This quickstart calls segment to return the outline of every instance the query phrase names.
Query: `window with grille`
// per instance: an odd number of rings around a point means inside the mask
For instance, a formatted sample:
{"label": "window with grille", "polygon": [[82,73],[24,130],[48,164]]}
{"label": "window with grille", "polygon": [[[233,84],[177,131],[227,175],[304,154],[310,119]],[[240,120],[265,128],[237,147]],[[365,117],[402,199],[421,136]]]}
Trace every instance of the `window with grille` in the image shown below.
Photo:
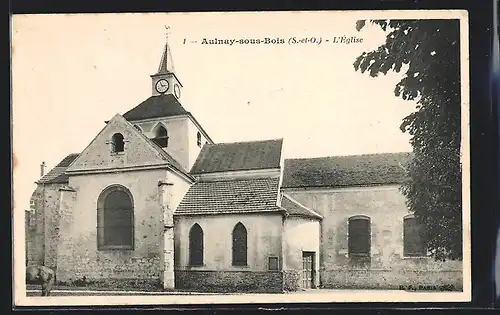
{"label": "window with grille", "polygon": [[134,249],[134,210],[132,196],[130,192],[125,187],[116,185],[105,189],[101,194],[98,200],[98,214],[97,221],[98,247],[100,250],[113,249]]}
{"label": "window with grille", "polygon": [[237,223],[233,230],[232,237],[232,262],[233,266],[247,266],[247,231],[245,227],[242,223]]}
{"label": "window with grille", "polygon": [[404,257],[423,257],[427,255],[427,251],[425,245],[423,235],[423,227],[413,215],[409,215],[403,219],[403,223]]}
{"label": "window with grille", "polygon": [[191,228],[189,234],[189,264],[192,266],[202,266],[204,258],[204,234],[202,229],[196,222]]}
{"label": "window with grille", "polygon": [[348,253],[349,257],[370,257],[371,241],[371,222],[369,217],[365,216],[355,216],[348,219]]}

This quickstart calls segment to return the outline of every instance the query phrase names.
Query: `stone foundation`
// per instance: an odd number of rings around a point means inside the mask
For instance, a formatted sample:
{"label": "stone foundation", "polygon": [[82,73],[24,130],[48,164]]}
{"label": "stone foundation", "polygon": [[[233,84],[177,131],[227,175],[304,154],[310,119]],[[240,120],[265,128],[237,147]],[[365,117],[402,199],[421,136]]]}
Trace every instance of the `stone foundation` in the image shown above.
{"label": "stone foundation", "polygon": [[160,279],[134,279],[130,278],[126,279],[109,278],[103,279],[97,279],[79,278],[69,281],[57,281],[57,285],[63,286],[84,287],[92,289],[96,288],[101,289],[114,289],[137,290],[154,291],[158,291],[162,290],[162,284]]}
{"label": "stone foundation", "polygon": [[233,271],[204,271],[182,270],[176,270],[175,277],[176,289],[206,292],[283,292],[283,273],[278,271],[272,272]]}
{"label": "stone foundation", "polygon": [[335,270],[321,271],[321,288],[332,289],[386,289],[430,291],[463,291],[462,271],[429,271],[399,270],[395,271],[387,270],[354,270]]}
{"label": "stone foundation", "polygon": [[290,291],[288,292],[296,291],[300,289],[300,271],[294,270],[287,270],[283,272],[283,287],[284,291]]}
{"label": "stone foundation", "polygon": [[58,280],[67,283],[71,283],[80,279],[86,279],[94,281],[106,281],[109,279],[116,279],[120,281],[129,281],[129,279],[137,279],[141,281],[157,281],[161,278],[160,267],[160,261],[158,257],[152,258],[137,258],[133,257],[129,258],[123,257],[116,253],[98,253],[98,258],[81,257],[72,258],[69,265],[72,268],[57,268],[56,275]]}

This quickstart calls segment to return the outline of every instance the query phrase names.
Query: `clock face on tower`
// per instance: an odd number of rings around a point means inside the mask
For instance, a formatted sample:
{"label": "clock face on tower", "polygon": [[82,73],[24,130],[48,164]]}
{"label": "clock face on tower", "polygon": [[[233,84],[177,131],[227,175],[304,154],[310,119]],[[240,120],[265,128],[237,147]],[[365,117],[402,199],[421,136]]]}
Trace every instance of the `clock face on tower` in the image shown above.
{"label": "clock face on tower", "polygon": [[169,85],[168,81],[164,79],[160,79],[156,84],[155,86],[156,90],[160,93],[164,93],[165,92],[169,89]]}
{"label": "clock face on tower", "polygon": [[174,91],[175,97],[179,99],[180,97],[180,89],[178,84],[175,84],[174,87]]}

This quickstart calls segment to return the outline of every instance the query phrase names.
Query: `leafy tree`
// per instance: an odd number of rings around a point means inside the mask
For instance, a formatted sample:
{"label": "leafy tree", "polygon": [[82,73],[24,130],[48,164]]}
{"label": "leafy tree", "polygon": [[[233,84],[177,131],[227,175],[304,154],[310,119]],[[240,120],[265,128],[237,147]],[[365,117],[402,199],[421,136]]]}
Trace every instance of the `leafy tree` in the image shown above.
{"label": "leafy tree", "polygon": [[[394,92],[396,97],[416,101],[416,110],[403,119],[400,129],[410,135],[410,140],[413,150],[412,158],[407,168],[409,180],[400,189],[406,197],[408,206],[415,216],[423,225],[423,235],[432,256],[438,260],[455,259],[462,259],[462,198],[460,149],[461,139],[460,57],[459,20],[375,20],[370,22],[381,27],[387,34],[385,43],[373,51],[362,53],[353,64],[356,71],[367,72],[373,77],[393,71],[400,72],[403,68],[407,69],[405,75],[396,86]],[[366,21],[357,21],[356,27],[358,31],[365,27]]]}

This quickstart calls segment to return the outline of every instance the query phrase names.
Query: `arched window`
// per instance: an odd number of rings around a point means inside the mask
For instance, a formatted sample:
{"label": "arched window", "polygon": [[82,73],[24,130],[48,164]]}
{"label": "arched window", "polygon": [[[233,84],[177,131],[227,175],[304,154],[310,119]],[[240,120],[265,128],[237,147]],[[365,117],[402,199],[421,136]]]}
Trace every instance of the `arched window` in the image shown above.
{"label": "arched window", "polygon": [[422,227],[417,220],[414,215],[411,214],[404,217],[403,222],[404,257],[422,257],[426,256],[427,252],[423,238]]}
{"label": "arched window", "polygon": [[123,135],[119,133],[115,133],[112,137],[112,151],[116,153],[117,152],[123,152],[124,150],[124,139]]}
{"label": "arched window", "polygon": [[371,222],[369,217],[365,216],[354,216],[349,218],[348,223],[348,251],[349,257],[370,257],[371,239]]}
{"label": "arched window", "polygon": [[97,223],[98,247],[100,250],[113,249],[133,249],[134,245],[134,211],[132,195],[125,187],[118,185],[114,185],[105,189],[100,195],[98,199],[98,205],[97,214],[98,212]]}
{"label": "arched window", "polygon": [[200,148],[202,144],[202,142],[201,133],[199,132],[197,132],[197,144]]}
{"label": "arched window", "polygon": [[155,136],[153,139],[153,141],[161,147],[163,148],[168,146],[168,134],[167,130],[163,125],[159,124],[155,130]]}
{"label": "arched window", "polygon": [[232,266],[247,266],[247,231],[245,227],[242,223],[237,223],[233,230],[232,235]]}
{"label": "arched window", "polygon": [[203,266],[204,246],[204,234],[202,229],[196,222],[191,228],[189,234],[189,264],[192,266]]}
{"label": "arched window", "polygon": [[134,125],[134,128],[141,132],[142,132],[142,130],[138,125]]}

